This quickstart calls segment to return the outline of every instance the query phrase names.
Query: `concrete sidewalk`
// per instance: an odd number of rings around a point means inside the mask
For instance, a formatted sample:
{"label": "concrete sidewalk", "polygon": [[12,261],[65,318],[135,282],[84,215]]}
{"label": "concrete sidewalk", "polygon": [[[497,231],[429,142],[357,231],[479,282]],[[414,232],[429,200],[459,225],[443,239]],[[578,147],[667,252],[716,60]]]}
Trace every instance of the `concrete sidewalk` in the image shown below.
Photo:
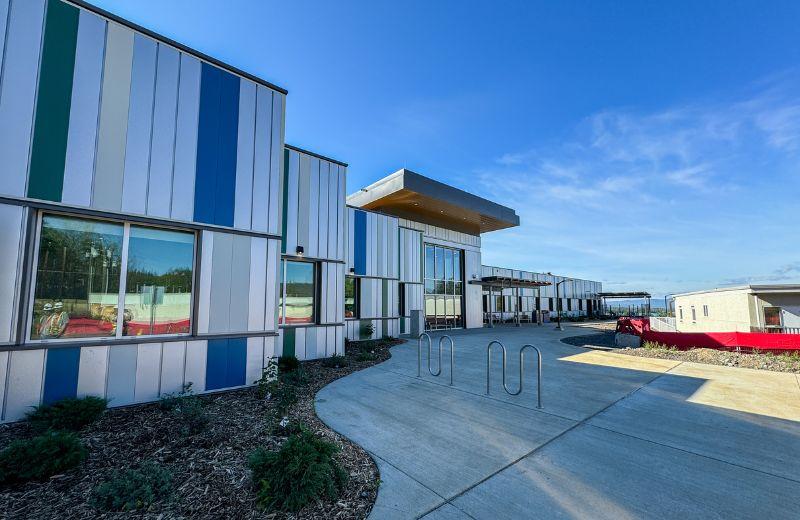
{"label": "concrete sidewalk", "polygon": [[[800,493],[800,381],[795,375],[634,357],[568,346],[558,339],[593,332],[572,327],[563,332],[554,331],[552,326],[484,329],[451,333],[456,343],[455,385],[449,386],[448,355],[440,377],[429,376],[424,352],[421,378],[417,378],[416,341],[393,347],[391,360],[336,381],[318,392],[316,407],[321,420],[370,451],[381,471],[381,488],[371,518],[481,519],[516,518],[664,518],[687,517],[751,518],[799,518],[796,498]],[[486,343],[499,338],[509,350],[508,368],[509,388],[518,386],[518,349],[528,341],[540,347],[543,354],[543,410],[536,410],[533,356],[526,356],[526,388],[520,396],[509,396],[502,390],[500,353],[494,353],[491,397],[486,395]]]}

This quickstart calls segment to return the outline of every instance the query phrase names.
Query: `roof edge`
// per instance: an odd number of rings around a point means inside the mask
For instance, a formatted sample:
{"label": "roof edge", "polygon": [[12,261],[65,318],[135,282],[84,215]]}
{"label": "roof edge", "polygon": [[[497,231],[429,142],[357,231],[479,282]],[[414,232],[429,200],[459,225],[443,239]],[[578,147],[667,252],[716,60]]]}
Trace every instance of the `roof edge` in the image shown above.
{"label": "roof edge", "polygon": [[323,160],[337,164],[346,167],[350,166],[346,163],[308,150],[286,143],[284,143],[284,147],[290,150],[305,154]]}

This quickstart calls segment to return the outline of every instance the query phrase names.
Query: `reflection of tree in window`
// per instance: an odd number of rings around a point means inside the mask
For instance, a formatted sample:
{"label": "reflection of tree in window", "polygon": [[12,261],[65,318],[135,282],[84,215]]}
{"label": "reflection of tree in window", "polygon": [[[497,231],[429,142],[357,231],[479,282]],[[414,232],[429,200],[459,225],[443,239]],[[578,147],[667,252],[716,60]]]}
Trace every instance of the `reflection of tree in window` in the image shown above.
{"label": "reflection of tree in window", "polygon": [[130,336],[160,334],[188,333],[191,309],[192,267],[194,248],[194,234],[131,226],[128,253],[126,288],[123,321],[123,335]]}
{"label": "reflection of tree in window", "polygon": [[49,215],[43,217],[39,246],[39,254],[34,293],[33,314],[31,322],[31,339],[47,339],[114,336],[115,332],[119,287],[123,225]]}
{"label": "reflection of tree in window", "polygon": [[345,317],[350,318],[358,317],[358,313],[357,304],[358,306],[357,287],[358,283],[355,277],[345,277]]}
{"label": "reflection of tree in window", "polygon": [[286,325],[314,323],[315,285],[315,264],[310,262],[302,262],[283,260],[282,265],[283,278],[281,285],[281,290],[279,316],[279,322]]}

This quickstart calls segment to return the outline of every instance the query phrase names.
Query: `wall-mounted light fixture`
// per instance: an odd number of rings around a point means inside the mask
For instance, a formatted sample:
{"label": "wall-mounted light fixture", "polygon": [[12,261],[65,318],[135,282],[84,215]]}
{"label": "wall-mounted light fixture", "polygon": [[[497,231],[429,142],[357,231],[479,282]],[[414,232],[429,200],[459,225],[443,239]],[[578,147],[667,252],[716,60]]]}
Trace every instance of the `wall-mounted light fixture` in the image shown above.
{"label": "wall-mounted light fixture", "polygon": [[350,273],[353,274],[354,274],[355,270],[354,271],[354,267],[350,267],[349,270]]}
{"label": "wall-mounted light fixture", "polygon": [[297,246],[296,249],[296,255],[302,257],[304,253],[304,247],[302,246]]}

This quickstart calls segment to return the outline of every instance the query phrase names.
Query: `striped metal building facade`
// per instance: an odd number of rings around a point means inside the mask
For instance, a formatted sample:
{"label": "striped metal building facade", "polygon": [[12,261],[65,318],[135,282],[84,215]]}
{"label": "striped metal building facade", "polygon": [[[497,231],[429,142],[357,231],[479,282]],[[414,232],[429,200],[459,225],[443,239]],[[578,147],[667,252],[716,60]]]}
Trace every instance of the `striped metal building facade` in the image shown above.
{"label": "striped metal building facade", "polygon": [[[298,178],[284,171],[284,125],[286,91],[84,4],[54,0],[0,0],[0,156],[3,160],[0,188],[0,335],[0,421],[19,420],[32,406],[70,396],[97,395],[109,398],[112,406],[151,401],[190,382],[197,393],[249,385],[260,377],[265,358],[286,350],[286,338],[280,335],[276,305],[280,258],[285,244],[312,240],[311,229],[281,227],[298,219],[282,219],[282,212],[297,211],[296,199],[285,205]],[[182,231],[194,237],[191,330],[184,334],[34,341],[30,336],[34,277],[42,215],[55,215],[125,226]],[[325,189],[317,194],[343,215],[344,170],[337,164],[332,174],[325,162]],[[323,277],[330,278],[330,301],[336,300],[334,287],[343,274],[344,246],[333,239],[319,257],[340,262],[322,265]],[[342,337],[342,320],[330,306],[333,338]],[[329,235],[342,237],[338,226]]]}

